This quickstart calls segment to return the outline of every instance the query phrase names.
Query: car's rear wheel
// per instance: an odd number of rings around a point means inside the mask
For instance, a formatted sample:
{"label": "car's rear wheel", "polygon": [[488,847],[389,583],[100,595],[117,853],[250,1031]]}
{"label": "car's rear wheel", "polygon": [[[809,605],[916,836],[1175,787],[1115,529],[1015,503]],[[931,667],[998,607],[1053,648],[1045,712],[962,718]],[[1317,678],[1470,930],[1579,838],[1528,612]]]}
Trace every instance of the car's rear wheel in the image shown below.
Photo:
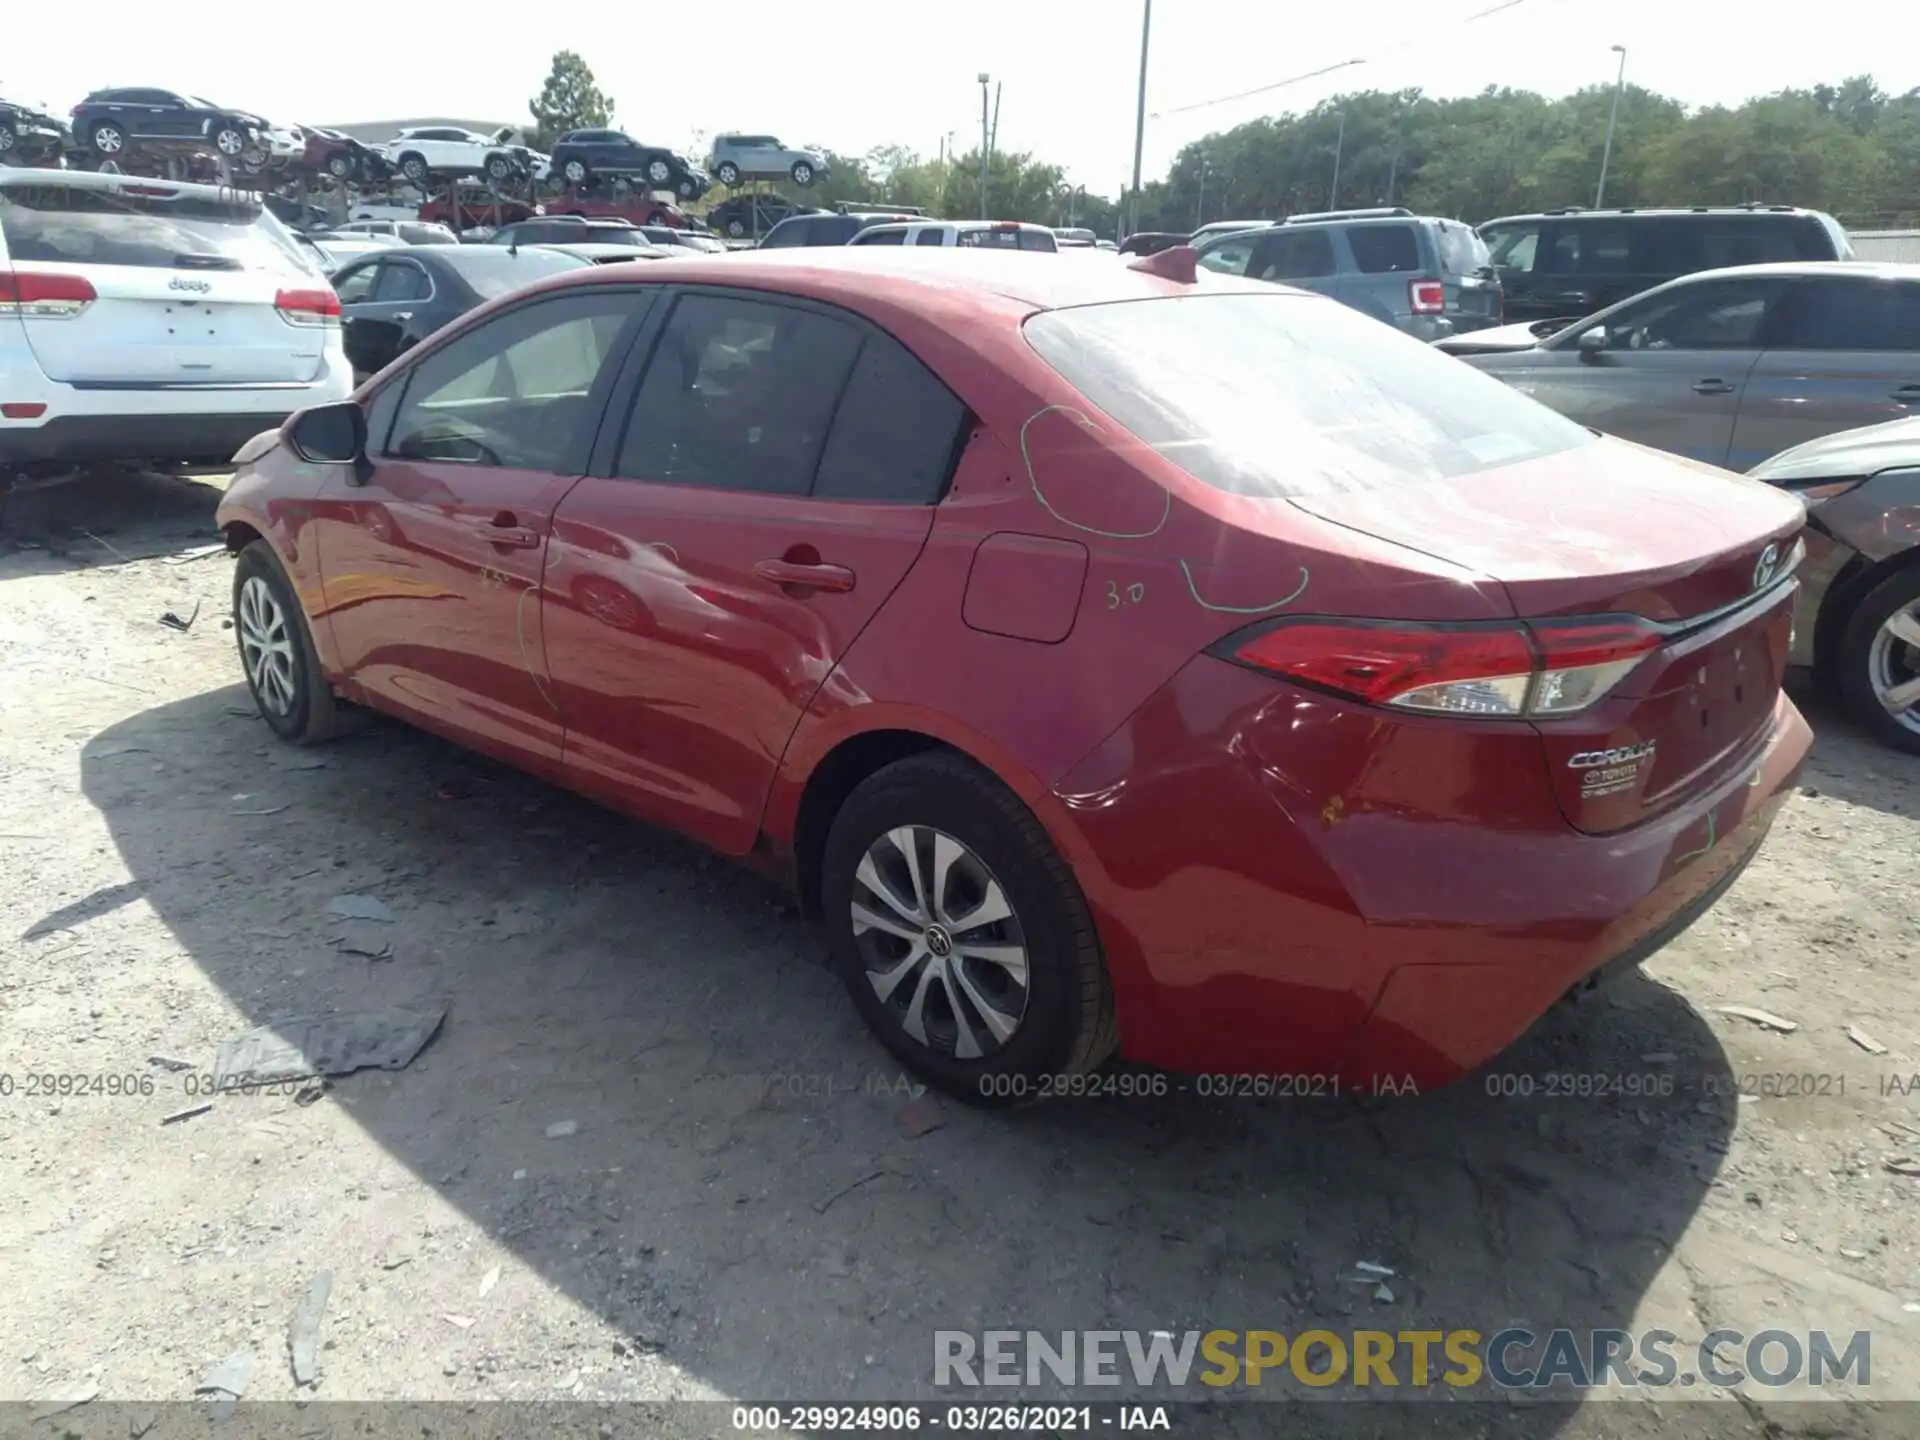
{"label": "car's rear wheel", "polygon": [[814,179],[814,170],[810,163],[803,161],[797,161],[791,168],[791,177],[796,185],[804,187],[810,186]]}
{"label": "car's rear wheel", "polygon": [[117,156],[125,150],[125,134],[118,126],[109,122],[100,122],[93,126],[88,135],[88,145],[94,152],[103,156]]}
{"label": "car's rear wheel", "polygon": [[738,186],[741,179],[741,173],[735,162],[727,161],[720,164],[716,170],[716,178],[724,185],[730,188]]}
{"label": "car's rear wheel", "polygon": [[336,179],[346,179],[350,177],[354,168],[352,158],[345,154],[334,154],[327,159],[326,168],[327,172]]}
{"label": "car's rear wheel", "polygon": [[1883,581],[1860,601],[1846,623],[1839,648],[1838,679],[1842,698],[1850,715],[1884,744],[1920,754],[1920,565],[1900,571]]}
{"label": "car's rear wheel", "polygon": [[512,171],[512,165],[508,157],[496,154],[488,157],[485,162],[485,172],[489,178],[497,182],[507,179]]}
{"label": "car's rear wheel", "polygon": [[9,125],[0,125],[0,156],[7,155],[16,148],[16,134]]}
{"label": "car's rear wheel", "polygon": [[1074,877],[1029,809],[996,779],[960,756],[938,753],[914,756],[882,768],[853,791],[832,823],[823,858],[821,900],[845,984],[864,1018],[887,1049],[928,1082],[971,1103],[990,1104],[1040,1097],[1049,1079],[1093,1070],[1113,1051],[1117,1037],[1112,998],[1092,918]]}
{"label": "car's rear wheel", "polygon": [[649,162],[645,168],[645,175],[650,184],[657,188],[667,187],[672,179],[672,168],[665,160],[656,159]]}
{"label": "car's rear wheel", "polygon": [[588,167],[581,161],[577,159],[569,159],[562,168],[562,175],[570,186],[579,186],[585,183],[589,175]]}
{"label": "car's rear wheel", "polygon": [[247,685],[264,720],[277,735],[298,745],[329,740],[346,728],[346,720],[321,667],[308,623],[276,554],[265,540],[255,540],[240,551],[234,574],[234,626]]}
{"label": "car's rear wheel", "polygon": [[728,220],[725,225],[726,233],[733,238],[744,238],[747,233],[747,225],[742,219],[735,217]]}
{"label": "car's rear wheel", "polygon": [[212,137],[215,148],[222,155],[230,159],[242,156],[248,147],[247,136],[238,128],[229,124],[222,124],[215,127]]}

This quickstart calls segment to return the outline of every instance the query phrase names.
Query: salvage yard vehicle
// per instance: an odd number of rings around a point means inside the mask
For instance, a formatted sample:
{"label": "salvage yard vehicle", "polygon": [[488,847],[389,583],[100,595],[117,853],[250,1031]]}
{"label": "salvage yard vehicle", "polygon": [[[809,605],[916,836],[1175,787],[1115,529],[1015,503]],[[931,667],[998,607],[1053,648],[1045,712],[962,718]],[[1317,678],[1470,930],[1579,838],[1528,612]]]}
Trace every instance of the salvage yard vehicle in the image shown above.
{"label": "salvage yard vehicle", "polygon": [[225,462],[247,438],[303,407],[342,399],[353,387],[341,340],[340,305],[316,260],[259,201],[224,188],[64,170],[0,169],[0,459],[53,470],[84,460]]}
{"label": "salvage yard vehicle", "polygon": [[1747,204],[1729,207],[1588,210],[1577,207],[1487,221],[1478,228],[1505,290],[1507,317],[1516,322],[1559,318],[1568,323],[1659,285],[1695,272],[1760,263],[1854,259],[1847,232],[1829,214],[1785,205]]}
{"label": "salvage yard vehicle", "polygon": [[[1444,1084],[1505,1048],[1560,998],[1641,961],[1711,906],[1750,861],[1804,764],[1811,733],[1782,689],[1803,506],[1787,494],[1591,433],[1451,358],[1322,297],[1198,271],[1190,247],[1112,267],[847,247],[582,269],[471,313],[342,402],[248,443],[217,515],[231,549],[241,666],[269,728],[296,744],[326,739],[355,704],[382,710],[790,878],[829,934],[850,998],[891,1053],[935,1085],[985,1104],[1068,1089],[1111,1054],[1183,1070],[1295,1075],[1306,1092]],[[435,599],[376,588],[387,575],[432,585]]]}
{"label": "salvage yard vehicle", "polygon": [[305,127],[305,146],[301,162],[307,170],[364,185],[380,184],[392,175],[393,167],[380,152],[339,130]]}
{"label": "salvage yard vehicle", "polygon": [[1828,261],[1739,267],[1690,275],[1616,305],[1536,342],[1522,332],[1509,350],[1463,350],[1460,361],[1496,376],[1574,420],[1658,448],[1741,472],[1787,447],[1835,431],[1901,418],[1920,410],[1920,265]]}
{"label": "salvage yard vehicle", "polygon": [[739,186],[743,180],[790,180],[798,186],[808,187],[832,173],[825,153],[817,149],[787,147],[772,135],[722,134],[714,137],[709,168],[714,177],[730,188]]}
{"label": "salvage yard vehicle", "polygon": [[895,246],[991,248],[1029,252],[1057,253],[1060,247],[1054,232],[1046,226],[1021,222],[973,220],[955,221],[916,221],[878,225],[858,231],[847,243],[851,245],[891,245]]}
{"label": "salvage yard vehicle", "polygon": [[233,110],[211,101],[166,90],[139,88],[112,88],[93,91],[71,111],[71,130],[78,141],[101,159],[119,159],[133,143],[202,147],[236,164],[245,153],[263,151],[268,122],[257,115]]}
{"label": "salvage yard vehicle", "polygon": [[1790,663],[1811,666],[1817,682],[1837,693],[1853,719],[1884,743],[1920,755],[1920,416],[1831,434],[1788,449],[1758,465],[1748,474],[1799,496],[1808,506],[1807,540],[1809,552],[1798,599]]}
{"label": "salvage yard vehicle", "polygon": [[489,137],[457,127],[409,127],[381,148],[380,155],[410,182],[422,186],[432,175],[451,176],[482,174],[497,182],[529,173],[536,163],[529,148],[516,143],[510,126]]}
{"label": "salvage yard vehicle", "polygon": [[588,183],[596,176],[627,176],[641,178],[649,190],[671,191],[683,199],[697,199],[711,187],[711,178],[688,158],[667,147],[650,146],[634,140],[623,131],[602,128],[576,130],[563,135],[551,151],[551,170],[567,185],[574,188]]}
{"label": "salvage yard vehicle", "polygon": [[1277,282],[1329,295],[1377,320],[1429,341],[1499,325],[1502,315],[1502,291],[1485,245],[1472,229],[1460,221],[1417,215],[1402,206],[1296,215],[1271,227],[1232,230],[1197,244],[1201,265],[1218,272]]}
{"label": "salvage yard vehicle", "polygon": [[0,98],[0,165],[18,166],[46,164],[60,159],[70,138],[67,126],[54,116],[34,107]]}

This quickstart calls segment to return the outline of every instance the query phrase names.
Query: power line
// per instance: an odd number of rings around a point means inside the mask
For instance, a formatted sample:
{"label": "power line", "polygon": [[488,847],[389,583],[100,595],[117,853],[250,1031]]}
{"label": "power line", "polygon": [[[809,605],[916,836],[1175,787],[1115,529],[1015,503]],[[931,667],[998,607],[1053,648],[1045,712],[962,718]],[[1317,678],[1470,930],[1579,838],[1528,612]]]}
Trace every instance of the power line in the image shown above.
{"label": "power line", "polygon": [[[1154,112],[1154,118],[1176,115],[1226,104],[1279,90],[1344,69],[1376,62],[1426,42],[1428,37],[1424,35],[1416,39],[1403,42],[1373,56],[1344,60],[1278,81],[1225,96]],[[1529,0],[1500,0],[1500,2],[1465,17],[1458,24],[1471,24],[1524,4]]]}

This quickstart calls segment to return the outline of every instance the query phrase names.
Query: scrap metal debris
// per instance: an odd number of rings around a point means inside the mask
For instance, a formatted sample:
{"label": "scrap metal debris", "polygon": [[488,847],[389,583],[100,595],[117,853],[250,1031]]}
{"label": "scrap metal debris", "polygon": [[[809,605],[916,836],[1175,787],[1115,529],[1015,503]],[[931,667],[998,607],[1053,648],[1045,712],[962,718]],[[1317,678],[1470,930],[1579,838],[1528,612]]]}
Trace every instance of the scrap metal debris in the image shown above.
{"label": "scrap metal debris", "polygon": [[1763,1028],[1781,1033],[1791,1033],[1799,1028],[1798,1023],[1758,1008],[1742,1005],[1724,1005],[1718,1007],[1721,1013],[1737,1018],[1745,1019]]}
{"label": "scrap metal debris", "polygon": [[180,566],[226,552],[228,547],[223,543],[214,543],[193,548],[164,558],[164,563],[170,566]]}
{"label": "scrap metal debris", "polygon": [[394,919],[393,914],[384,903],[374,897],[356,894],[347,894],[334,897],[328,904],[326,913],[345,918],[391,923]]}
{"label": "scrap metal debris", "polygon": [[1846,1032],[1850,1040],[1860,1048],[1870,1054],[1879,1055],[1887,1053],[1887,1047],[1856,1026],[1848,1026]]}
{"label": "scrap metal debris", "polygon": [[162,1117],[159,1123],[163,1126],[171,1125],[207,1113],[214,1108],[212,1102],[205,1102],[178,1110]]}
{"label": "scrap metal debris", "polygon": [[436,999],[359,1014],[285,1017],[238,1036],[222,1044],[213,1069],[216,1092],[247,1084],[349,1074],[362,1068],[400,1069],[411,1063],[438,1031],[446,1015],[448,1000]]}
{"label": "scrap metal debris", "polygon": [[317,1383],[319,1376],[318,1358],[320,1325],[329,1296],[333,1278],[332,1272],[323,1270],[314,1276],[294,1313],[289,1326],[289,1340],[292,1368],[296,1386],[310,1386]]}
{"label": "scrap metal debris", "polygon": [[473,1318],[450,1313],[443,1315],[443,1319],[463,1330],[471,1328],[476,1322]]}
{"label": "scrap metal debris", "polygon": [[1884,1168],[1891,1173],[1904,1176],[1920,1176],[1920,1158],[1903,1156],[1888,1159],[1884,1163]]}
{"label": "scrap metal debris", "polygon": [[159,1054],[153,1054],[148,1057],[149,1063],[174,1072],[180,1072],[189,1071],[195,1068],[193,1062]]}
{"label": "scrap metal debris", "polygon": [[211,1370],[195,1389],[195,1395],[211,1394],[217,1399],[223,1398],[236,1400],[242,1397],[249,1381],[255,1357],[250,1350],[241,1350],[232,1354]]}
{"label": "scrap metal debris", "polygon": [[872,1182],[886,1176],[891,1172],[884,1170],[876,1170],[857,1179],[820,1201],[813,1203],[816,1213],[823,1214],[839,1199]]}
{"label": "scrap metal debris", "polygon": [[382,942],[377,945],[371,942],[357,940],[347,937],[340,937],[335,942],[337,950],[343,954],[360,956],[376,962],[392,959],[394,952],[392,942]]}
{"label": "scrap metal debris", "polygon": [[191,613],[184,619],[171,610],[163,613],[159,620],[160,625],[184,633],[190,630],[201,610],[201,602],[196,601]]}
{"label": "scrap metal debris", "polygon": [[501,1276],[501,1267],[496,1264],[484,1274],[479,1285],[478,1292],[479,1298],[485,1298],[497,1284]]}

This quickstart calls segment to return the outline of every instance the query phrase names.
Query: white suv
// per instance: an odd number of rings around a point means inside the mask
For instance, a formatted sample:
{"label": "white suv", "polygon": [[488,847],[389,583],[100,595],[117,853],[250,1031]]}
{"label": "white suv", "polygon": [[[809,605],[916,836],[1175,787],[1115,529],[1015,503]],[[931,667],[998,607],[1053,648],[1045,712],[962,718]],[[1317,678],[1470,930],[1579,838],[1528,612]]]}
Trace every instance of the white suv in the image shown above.
{"label": "white suv", "polygon": [[277,427],[293,411],[346,398],[354,388],[342,341],[340,301],[312,257],[257,200],[220,187],[85,172],[0,168],[0,488],[15,471],[56,469],[89,459],[224,463],[254,434]]}
{"label": "white suv", "polygon": [[489,137],[456,127],[421,127],[404,130],[381,149],[385,157],[408,180],[421,185],[433,174],[448,175],[483,174],[495,181],[503,181],[520,171],[533,169],[537,163],[526,148],[512,143],[513,131],[509,128]]}
{"label": "white suv", "polygon": [[1043,226],[1020,222],[967,220],[963,221],[917,221],[877,225],[862,230],[846,243],[850,245],[970,247],[1054,253],[1060,248],[1053,231]]}

